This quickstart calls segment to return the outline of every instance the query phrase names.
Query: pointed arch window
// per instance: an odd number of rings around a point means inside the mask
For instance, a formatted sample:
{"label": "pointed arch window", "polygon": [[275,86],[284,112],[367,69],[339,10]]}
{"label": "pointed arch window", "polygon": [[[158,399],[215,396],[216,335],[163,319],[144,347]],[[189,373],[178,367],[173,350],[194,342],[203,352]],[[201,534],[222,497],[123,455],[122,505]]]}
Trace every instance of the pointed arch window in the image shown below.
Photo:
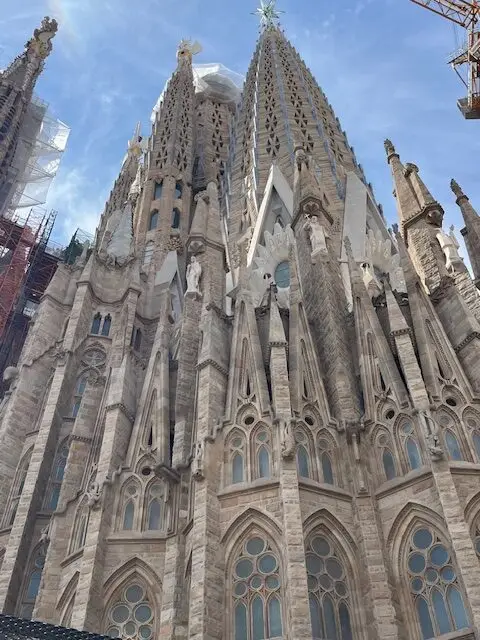
{"label": "pointed arch window", "polygon": [[453,431],[447,428],[444,433],[445,442],[449,455],[452,460],[459,461],[464,459],[457,437]]}
{"label": "pointed arch window", "polygon": [[158,225],[159,211],[155,209],[150,214],[149,222],[148,231],[154,230],[156,229]]}
{"label": "pointed arch window", "polygon": [[352,640],[353,636],[350,612],[351,604],[348,574],[344,565],[330,541],[321,534],[315,534],[308,543],[306,557],[307,580],[309,593],[310,614],[313,634],[313,638],[334,638],[338,640]]}
{"label": "pointed arch window", "polygon": [[3,522],[5,526],[12,526],[17,512],[18,506],[24,487],[32,453],[32,449],[26,453],[21,460],[18,466],[10,494],[10,500],[5,512],[5,516]]}
{"label": "pointed arch window", "polygon": [[473,539],[474,539],[474,545],[477,556],[480,558],[480,516],[477,516],[475,523]]}
{"label": "pointed arch window", "polygon": [[146,516],[145,529],[151,531],[161,531],[167,529],[166,514],[166,503],[165,488],[163,484],[157,481],[150,485],[147,491],[146,498]]}
{"label": "pointed arch window", "polygon": [[172,229],[178,229],[180,226],[180,212],[178,208],[174,208],[172,212],[172,216],[171,225]]}
{"label": "pointed arch window", "polygon": [[309,452],[310,448],[308,438],[304,431],[298,428],[295,432],[295,440],[297,444],[296,449],[296,454],[297,470],[299,477],[306,478],[312,478],[313,472],[311,458]]}
{"label": "pointed arch window", "polygon": [[460,441],[455,419],[450,414],[445,411],[440,413],[438,417],[438,422],[442,428],[443,443],[450,459],[456,461],[461,461],[466,459]]}
{"label": "pointed arch window", "polygon": [[108,336],[110,331],[112,318],[111,320],[111,314],[108,314],[104,319],[102,327],[101,335],[104,336]]}
{"label": "pointed arch window", "polygon": [[154,189],[154,200],[157,200],[161,198],[163,189],[163,181],[161,182],[155,182]]}
{"label": "pointed arch window", "polygon": [[38,594],[43,568],[45,563],[46,547],[42,544],[34,550],[30,559],[27,572],[25,573],[24,582],[22,588],[22,596],[18,612],[19,617],[27,619],[31,619],[33,614],[35,603]]}
{"label": "pointed arch window", "polygon": [[49,511],[53,511],[57,508],[61,487],[65,472],[69,449],[69,443],[64,441],[60,446],[57,451],[51,473],[50,477],[49,486],[46,496],[45,508]]}
{"label": "pointed arch window", "polygon": [[414,427],[412,422],[408,421],[402,424],[399,429],[399,432],[405,456],[410,470],[414,470],[420,468],[423,464]]}
{"label": "pointed arch window", "polygon": [[138,482],[134,480],[129,480],[122,493],[122,499],[120,505],[119,529],[126,531],[131,531],[137,528],[137,517],[140,495],[140,488]]}
{"label": "pointed arch window", "polygon": [[465,419],[465,423],[469,430],[471,436],[477,459],[480,460],[480,422],[476,415],[467,416]]}
{"label": "pointed arch window", "polygon": [[107,618],[105,626],[106,633],[109,637],[116,638],[136,638],[144,640],[152,640],[155,636],[155,613],[152,602],[142,581],[137,579],[132,579],[116,597],[112,603],[107,609]]}
{"label": "pointed arch window", "polygon": [[85,376],[80,377],[78,381],[76,386],[73,404],[72,409],[72,417],[76,418],[80,407],[82,398],[88,381],[88,375],[83,375]]}
{"label": "pointed arch window", "polygon": [[335,480],[333,459],[334,451],[330,439],[325,436],[325,434],[320,434],[318,442],[320,473],[320,481],[326,484],[335,485]]}
{"label": "pointed arch window", "polygon": [[271,478],[271,439],[269,430],[262,425],[254,434],[254,455],[256,471],[256,478]]}
{"label": "pointed arch window", "polygon": [[70,547],[70,553],[74,553],[84,547],[87,533],[90,511],[85,497],[77,510],[74,525],[72,531],[72,535]]}
{"label": "pointed arch window", "polygon": [[240,483],[245,481],[245,455],[246,451],[245,442],[245,436],[239,431],[235,431],[230,437],[228,445],[228,458],[227,463],[229,467],[227,474],[229,482],[232,484]]}
{"label": "pointed arch window", "polygon": [[91,327],[91,334],[99,335],[101,323],[102,317],[101,315],[98,311],[94,316]]}
{"label": "pointed arch window", "polygon": [[380,432],[376,439],[377,449],[380,457],[383,474],[386,480],[390,480],[397,477],[397,471],[395,458],[393,452],[393,450],[389,435],[385,432]]}
{"label": "pointed arch window", "polygon": [[234,640],[259,640],[283,637],[282,607],[283,589],[279,559],[265,537],[258,535],[248,539],[237,556],[233,569],[233,634]]}
{"label": "pointed arch window", "polygon": [[461,586],[458,580],[458,572],[450,549],[435,531],[427,525],[415,528],[410,537],[406,562],[406,566],[410,590],[414,604],[422,639],[426,640],[447,633],[469,627],[469,622]]}
{"label": "pointed arch window", "polygon": [[183,186],[181,182],[176,182],[175,189],[175,193],[174,195],[175,199],[179,199],[182,197],[183,191]]}

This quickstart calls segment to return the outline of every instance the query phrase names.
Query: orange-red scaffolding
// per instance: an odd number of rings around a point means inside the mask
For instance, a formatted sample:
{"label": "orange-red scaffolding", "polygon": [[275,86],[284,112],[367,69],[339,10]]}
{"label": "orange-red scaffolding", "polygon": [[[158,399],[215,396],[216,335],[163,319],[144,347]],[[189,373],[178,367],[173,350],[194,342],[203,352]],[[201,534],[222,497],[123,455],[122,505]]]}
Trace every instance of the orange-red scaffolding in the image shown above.
{"label": "orange-red scaffolding", "polygon": [[38,238],[45,223],[45,213],[31,209],[26,218],[16,217],[12,218],[0,217],[0,340],[3,336],[7,323],[14,306],[22,290],[30,260]]}

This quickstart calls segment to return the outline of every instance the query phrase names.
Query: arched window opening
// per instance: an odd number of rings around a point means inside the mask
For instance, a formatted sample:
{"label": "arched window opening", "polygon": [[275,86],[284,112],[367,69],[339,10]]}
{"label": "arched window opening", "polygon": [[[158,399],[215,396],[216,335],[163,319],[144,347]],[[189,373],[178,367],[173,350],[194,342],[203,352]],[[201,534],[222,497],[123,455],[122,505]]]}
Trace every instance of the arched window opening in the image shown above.
{"label": "arched window opening", "polygon": [[456,461],[460,461],[464,459],[458,440],[455,434],[451,430],[445,429],[444,436],[446,445],[449,455],[451,459]]}
{"label": "arched window opening", "polygon": [[122,493],[122,499],[120,505],[120,517],[119,528],[125,531],[131,531],[137,528],[137,521],[136,517],[140,495],[140,489],[136,481],[130,481],[127,485]]}
{"label": "arched window opening", "polygon": [[165,529],[165,492],[164,487],[160,482],[155,482],[148,490],[146,500],[146,529],[152,531],[159,531]]}
{"label": "arched window opening", "polygon": [[480,558],[480,516],[478,516],[476,521],[474,531],[474,545],[477,556]]}
{"label": "arched window opening", "polygon": [[234,640],[260,640],[274,638],[283,637],[282,607],[282,580],[279,560],[268,541],[262,535],[249,538],[238,555],[233,570],[233,612]]}
{"label": "arched window opening", "polygon": [[245,481],[245,438],[240,433],[236,433],[230,438],[229,447],[228,459],[230,467],[229,473],[229,477],[231,484],[241,483]]}
{"label": "arched window opening", "polygon": [[45,507],[49,511],[55,511],[56,507],[57,507],[60,494],[61,486],[63,481],[69,450],[69,443],[63,443],[57,452],[51,472]]}
{"label": "arched window opening", "polygon": [[155,615],[153,606],[145,588],[140,580],[132,580],[122,591],[120,596],[117,596],[112,605],[108,609],[106,627],[106,633],[109,637],[116,638],[136,638],[144,640],[152,640],[155,636],[154,628],[155,626]]}
{"label": "arched window opening", "polygon": [[94,317],[92,322],[91,329],[91,334],[99,335],[101,323],[102,318],[101,313],[97,312]]}
{"label": "arched window opening", "polygon": [[78,510],[76,516],[72,534],[72,538],[69,552],[74,553],[84,547],[86,538],[90,511],[86,503],[86,501]]}
{"label": "arched window opening", "polygon": [[464,423],[468,428],[472,441],[475,450],[477,461],[480,461],[480,422],[476,414],[467,414],[464,418]]}
{"label": "arched window opening", "polygon": [[274,275],[275,284],[280,288],[288,288],[290,285],[290,267],[288,261],[283,261],[277,265]]}
{"label": "arched window opening", "polygon": [[158,210],[153,210],[150,215],[149,222],[148,231],[150,231],[156,229],[158,224],[158,220],[159,214]]}
{"label": "arched window opening", "polygon": [[410,470],[414,470],[420,468],[423,464],[417,441],[414,427],[412,423],[409,421],[402,424],[399,430],[399,435]]}
{"label": "arched window opening", "polygon": [[23,491],[31,457],[31,450],[22,459],[17,469],[15,478],[12,487],[10,495],[10,502],[5,512],[5,516],[3,521],[5,526],[12,526],[15,519],[20,499]]}
{"label": "arched window opening", "polygon": [[180,182],[176,182],[175,189],[175,199],[179,199],[182,197],[183,191],[183,186]]}
{"label": "arched window opening", "polygon": [[76,418],[81,404],[82,397],[86,387],[88,379],[87,375],[83,375],[78,381],[75,391],[72,409],[72,417]]}
{"label": "arched window opening", "polygon": [[312,478],[312,467],[310,459],[309,450],[310,450],[308,438],[303,429],[297,429],[295,432],[295,442],[297,443],[296,454],[297,470],[299,477],[306,478]]}
{"label": "arched window opening", "polygon": [[180,212],[178,208],[174,208],[172,213],[172,217],[171,226],[174,229],[178,229],[180,226]]}
{"label": "arched window opening", "polygon": [[140,328],[136,328],[135,330],[134,328],[134,335],[133,344],[134,350],[139,351],[141,347],[142,339],[142,333]]}
{"label": "arched window opening", "polygon": [[269,478],[271,475],[271,447],[270,434],[266,428],[262,428],[256,431],[254,439],[254,445],[256,465],[256,478]]}
{"label": "arched window opening", "polygon": [[408,549],[407,566],[409,584],[423,640],[433,638],[443,634],[469,627],[468,617],[464,604],[461,587],[458,580],[458,573],[450,551],[433,529],[427,526],[423,526],[415,529],[411,535]]}
{"label": "arched window opening", "polygon": [[103,322],[101,334],[103,336],[108,336],[110,331],[111,325],[111,317],[109,313],[105,318]]}
{"label": "arched window opening", "polygon": [[386,480],[390,480],[396,477],[396,471],[394,458],[392,453],[387,449],[383,449],[382,459]]}
{"label": "arched window opening", "polygon": [[157,200],[161,198],[163,189],[163,182],[155,182],[154,191],[154,200]]}
{"label": "arched window opening", "polygon": [[319,456],[321,477],[320,481],[326,484],[335,485],[335,479],[332,459],[334,453],[330,441],[323,437],[320,437],[318,441]]}
{"label": "arched window opening", "polygon": [[350,595],[348,573],[331,543],[322,535],[316,535],[308,542],[306,557],[307,580],[308,584],[310,610],[313,638],[334,638],[338,640],[352,640],[353,636],[350,615]]}
{"label": "arched window opening", "polygon": [[39,589],[43,569],[45,561],[46,548],[43,544],[34,551],[30,560],[28,570],[25,574],[24,583],[22,589],[22,596],[18,612],[19,617],[27,619],[31,619]]}

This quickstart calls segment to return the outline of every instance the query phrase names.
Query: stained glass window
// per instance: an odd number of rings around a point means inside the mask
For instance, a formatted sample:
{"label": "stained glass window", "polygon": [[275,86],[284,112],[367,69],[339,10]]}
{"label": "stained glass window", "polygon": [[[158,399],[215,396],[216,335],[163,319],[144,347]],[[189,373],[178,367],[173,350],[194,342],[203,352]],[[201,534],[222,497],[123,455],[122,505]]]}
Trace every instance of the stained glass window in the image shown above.
{"label": "stained glass window", "polygon": [[335,549],[334,545],[322,535],[315,535],[307,544],[306,560],[307,578],[309,594],[310,614],[313,634],[313,638],[334,638],[338,640],[352,640],[353,636],[350,615],[350,596],[347,572]]}
{"label": "stained glass window", "polygon": [[154,636],[154,629],[155,623],[154,610],[145,588],[140,582],[134,581],[123,590],[121,597],[117,599],[108,611],[108,617],[106,627],[106,634],[113,638],[135,638],[135,640],[151,640]]}
{"label": "stained glass window", "polygon": [[282,588],[281,573],[278,558],[267,541],[263,536],[257,535],[249,538],[243,546],[236,560],[233,572],[233,578],[234,636],[235,640],[265,640],[271,638],[280,638],[283,634],[282,611]]}
{"label": "stained glass window", "polygon": [[426,526],[415,529],[411,536],[407,560],[407,567],[410,589],[414,603],[423,640],[433,638],[445,633],[468,627],[469,623],[457,575],[455,563],[450,551],[433,529]]}

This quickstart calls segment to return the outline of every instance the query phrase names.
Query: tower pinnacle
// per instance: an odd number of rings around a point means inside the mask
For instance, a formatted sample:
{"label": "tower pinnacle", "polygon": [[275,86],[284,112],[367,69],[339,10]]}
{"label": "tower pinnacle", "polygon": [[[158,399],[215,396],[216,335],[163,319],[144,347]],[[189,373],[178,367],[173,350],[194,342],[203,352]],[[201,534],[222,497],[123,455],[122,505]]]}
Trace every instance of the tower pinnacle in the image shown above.
{"label": "tower pinnacle", "polygon": [[277,10],[276,5],[276,0],[260,0],[261,6],[252,14],[260,17],[260,25],[262,29],[277,25],[281,14],[286,12]]}

